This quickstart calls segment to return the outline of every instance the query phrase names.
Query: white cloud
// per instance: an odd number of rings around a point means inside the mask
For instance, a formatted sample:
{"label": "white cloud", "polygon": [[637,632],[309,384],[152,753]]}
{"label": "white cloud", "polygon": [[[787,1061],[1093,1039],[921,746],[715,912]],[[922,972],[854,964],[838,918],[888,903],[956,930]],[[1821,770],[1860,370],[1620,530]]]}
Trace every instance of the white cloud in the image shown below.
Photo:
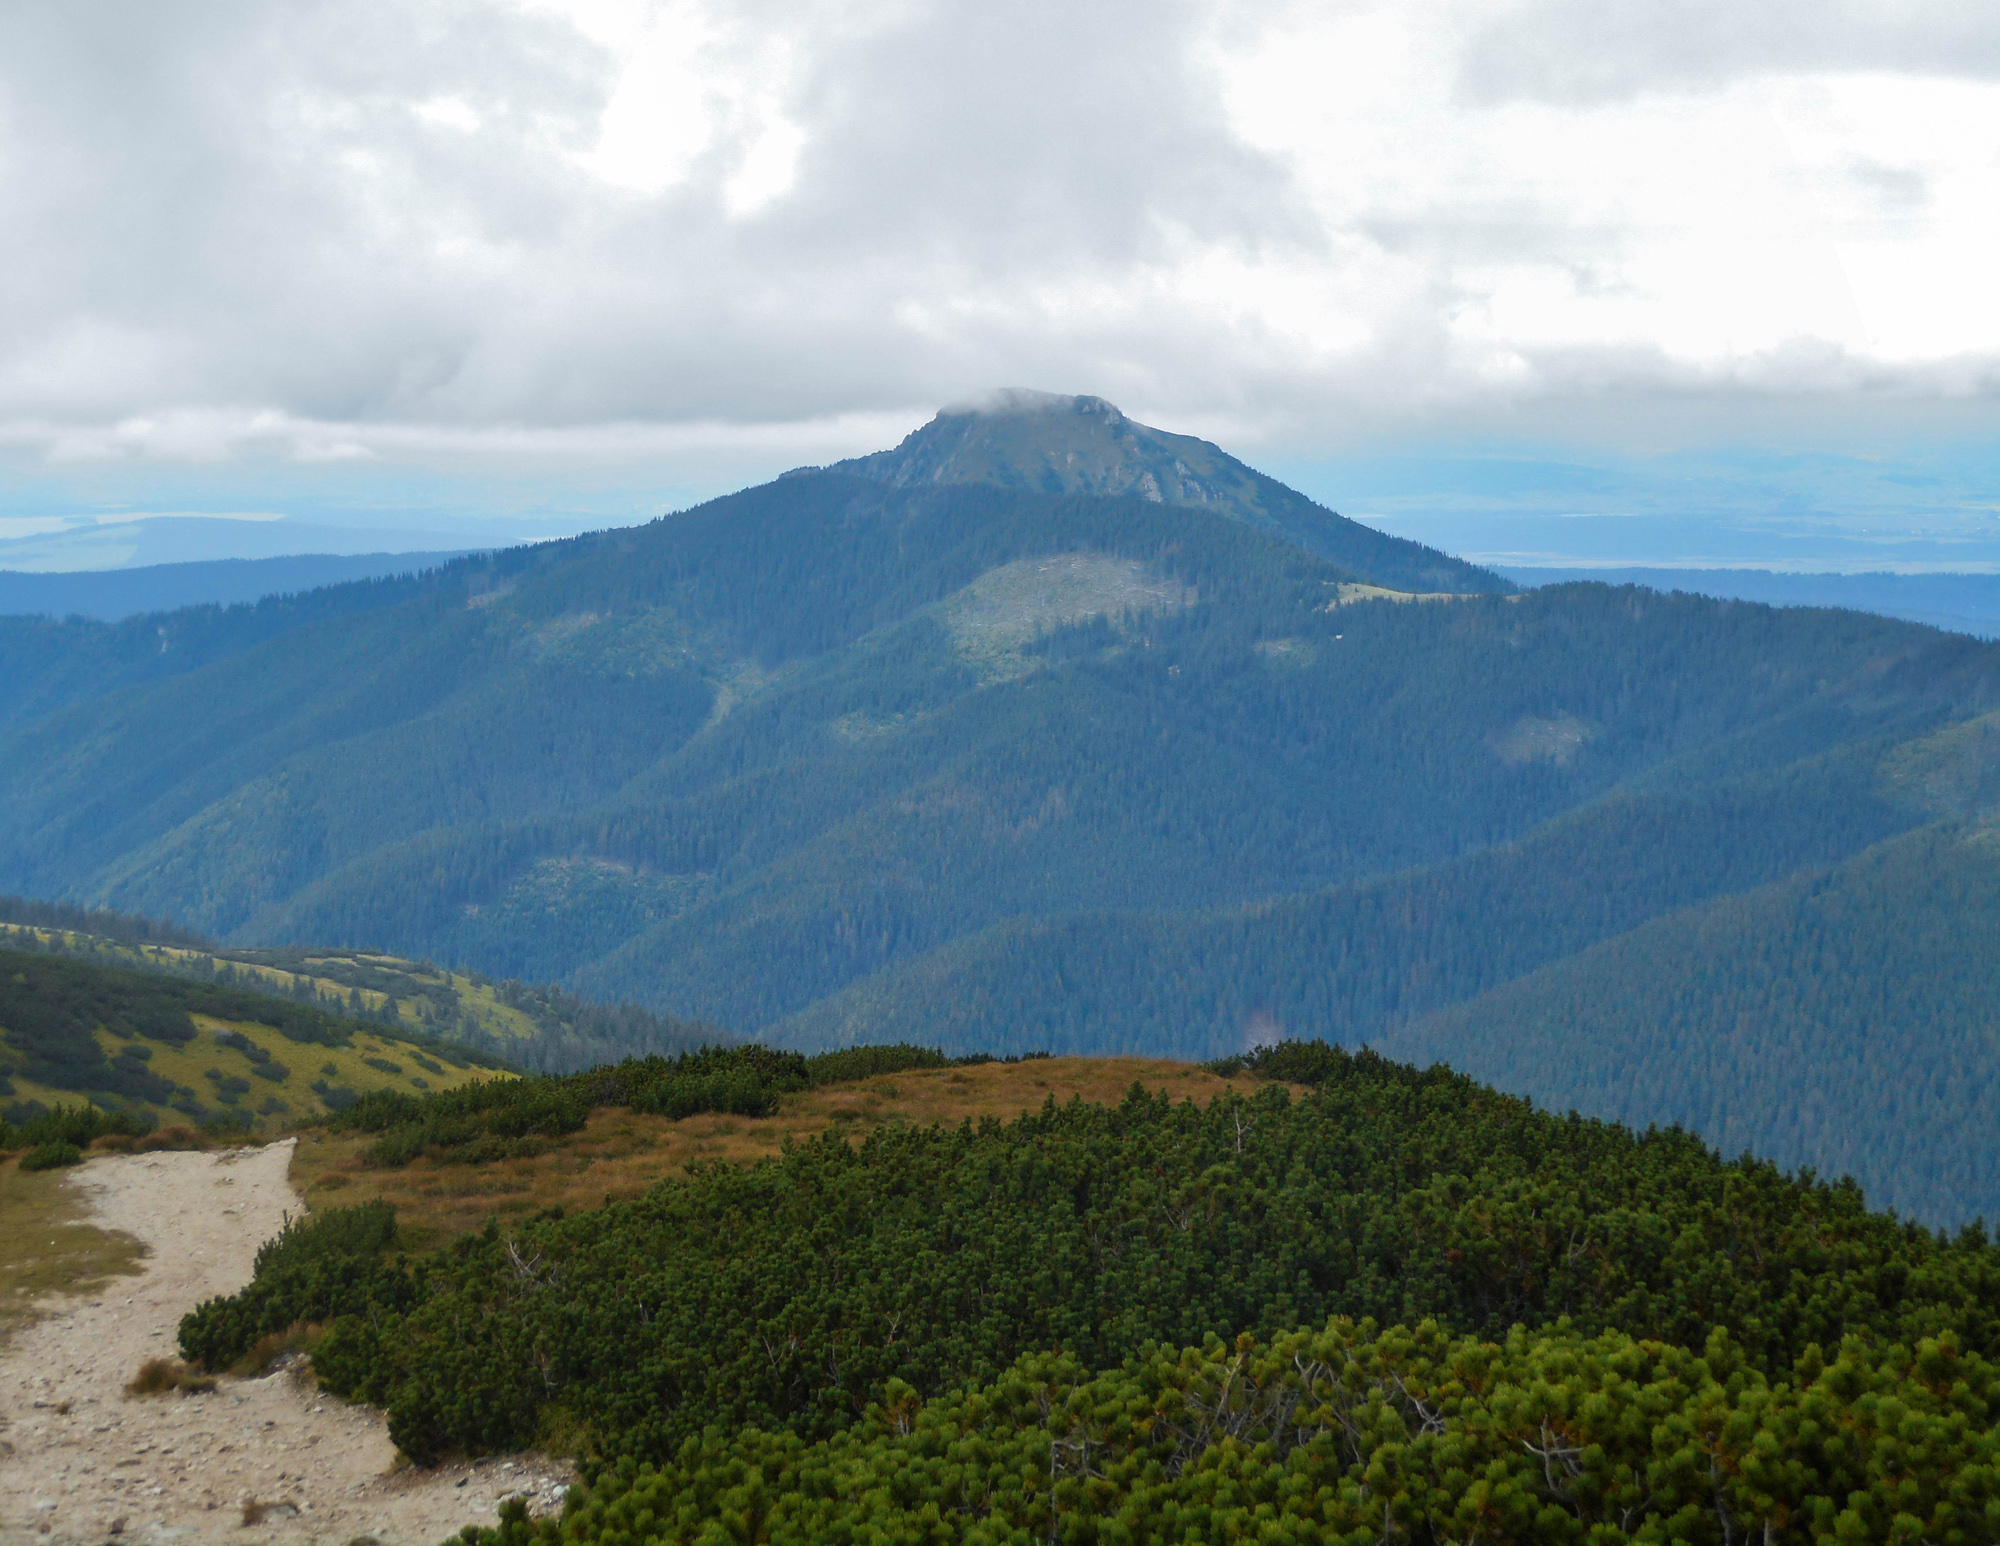
{"label": "white cloud", "polygon": [[1672,0],[1518,0],[1469,8],[1459,81],[1466,94],[1483,100],[1525,98],[1580,103],[1614,102],[1663,93],[1702,93],[1745,78],[1859,71],[2000,80],[2000,31],[1988,0]]}
{"label": "white cloud", "polygon": [[1299,446],[1357,433],[1573,423],[1583,404],[1605,433],[1652,433],[1667,404],[1707,404],[1711,422],[1874,414],[1877,403],[1987,405],[2000,398],[2000,315],[1987,274],[2000,226],[2000,26],[1988,5],[1722,0],[1352,0],[1340,5],[928,0],[872,4],[618,0],[302,0],[286,7],[222,0],[199,6],[11,7],[0,13],[0,226],[18,233],[0,300],[0,440],[57,459],[673,457],[705,447],[817,461],[940,403],[1008,382],[1103,392],[1141,415]]}

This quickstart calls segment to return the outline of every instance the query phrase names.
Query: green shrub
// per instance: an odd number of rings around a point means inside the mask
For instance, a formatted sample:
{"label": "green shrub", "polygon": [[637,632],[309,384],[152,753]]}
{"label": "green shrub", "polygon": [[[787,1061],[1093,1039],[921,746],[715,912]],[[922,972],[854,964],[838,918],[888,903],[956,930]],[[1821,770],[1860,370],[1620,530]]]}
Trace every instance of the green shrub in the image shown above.
{"label": "green shrub", "polygon": [[82,1152],[75,1144],[62,1140],[53,1140],[41,1143],[28,1150],[20,1159],[19,1168],[25,1171],[42,1171],[75,1165],[82,1161]]}
{"label": "green shrub", "polygon": [[281,1233],[258,1250],[252,1284],[236,1295],[210,1299],[183,1317],[178,1332],[183,1356],[211,1370],[228,1369],[267,1336],[284,1334],[299,1323],[328,1323],[349,1312],[393,1310],[405,1307],[411,1296],[408,1276],[383,1259],[397,1237],[394,1208],[379,1200],[347,1208],[330,1208],[301,1221],[287,1218]]}
{"label": "green shrub", "polygon": [[860,1080],[878,1075],[921,1069],[951,1067],[960,1061],[937,1050],[902,1044],[875,1046],[857,1046],[816,1055],[806,1060],[806,1074],[813,1085],[822,1085]]}
{"label": "green shrub", "polygon": [[990,1384],[923,1404],[896,1384],[850,1430],[822,1442],[754,1428],[692,1436],[659,1468],[624,1462],[600,1475],[562,1520],[529,1521],[522,1507],[503,1509],[499,1528],[465,1531],[466,1546],[752,1541],[787,1546],[829,1541],[1078,1542],[1488,1542],[1559,1546],[1580,1542],[1989,1541],[1994,1538],[2000,1370],[1947,1337],[1882,1348],[1855,1338],[1767,1377],[1719,1332],[1698,1348],[1560,1328],[1514,1331],[1500,1341],[1452,1337],[1434,1323],[1385,1330],[1336,1318],[1320,1332],[1138,1351],[1118,1369],[1096,1375],[1065,1353],[1030,1354]]}
{"label": "green shrub", "polygon": [[139,1137],[153,1131],[151,1119],[105,1110],[89,1104],[66,1105],[45,1108],[36,1103],[23,1103],[9,1112],[9,1121],[0,1121],[0,1151],[58,1143],[84,1148],[97,1138],[110,1134]]}
{"label": "green shrub", "polygon": [[1228,1079],[1246,1072],[1265,1079],[1316,1087],[1343,1071],[1345,1054],[1323,1041],[1285,1040],[1253,1049],[1249,1053],[1216,1060],[1205,1065],[1208,1071]]}
{"label": "green shrub", "polygon": [[[1949,1333],[1982,1358],[2000,1354],[2000,1255],[1975,1231],[1952,1241],[1867,1210],[1857,1189],[1719,1157],[1691,1136],[1555,1117],[1441,1069],[1422,1071],[1327,1049],[1320,1087],[1296,1101],[1279,1085],[1197,1106],[1135,1088],[1118,1107],[1052,1105],[1012,1123],[877,1130],[859,1145],[826,1134],[756,1167],[703,1166],[633,1202],[497,1228],[400,1265],[378,1257],[339,1316],[285,1298],[282,1316],[330,1325],[316,1365],[327,1388],[386,1406],[393,1440],[413,1457],[527,1445],[551,1424],[581,1432],[598,1453],[664,1461],[710,1426],[788,1431],[809,1442],[837,1435],[901,1380],[923,1400],[999,1378],[1021,1356],[1061,1348],[1090,1368],[1114,1368],[1145,1344],[1273,1336],[1341,1314],[1498,1339],[1516,1325],[1610,1332],[1698,1349],[1719,1326],[1773,1380],[1808,1348],[1858,1334],[1907,1346]],[[397,1114],[450,1107],[398,1094],[368,1112],[403,1143],[424,1131]],[[516,1141],[486,1126],[460,1153]]]}

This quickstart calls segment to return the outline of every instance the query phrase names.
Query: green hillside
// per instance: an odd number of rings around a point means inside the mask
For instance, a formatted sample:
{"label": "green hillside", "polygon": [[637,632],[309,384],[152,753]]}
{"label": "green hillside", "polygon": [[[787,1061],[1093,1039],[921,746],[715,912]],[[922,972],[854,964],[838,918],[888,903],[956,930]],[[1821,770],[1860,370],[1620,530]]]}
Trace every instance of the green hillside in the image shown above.
{"label": "green hillside", "polygon": [[1290,1032],[1362,1044],[1420,1063],[1439,1061],[1548,1104],[1635,1124],[1679,1122],[1722,1148],[1859,1178],[1872,1199],[1936,1224],[2000,1218],[2000,1139],[1990,1118],[2000,1074],[2000,846],[1980,813],[2000,809],[1990,717],[1909,742],[1865,743],[1764,776],[1675,791],[1619,792],[1516,843],[1389,879],[1241,908],[1137,917],[1104,913],[999,924],[876,974],[773,1026],[773,1039],[804,1048],[923,1037],[949,1048],[1035,1044],[1062,1053],[1132,1047],[1192,1057]]}
{"label": "green hillside", "polygon": [[154,973],[123,970],[29,950],[0,949],[0,1116],[17,1125],[55,1105],[86,1102],[160,1123],[214,1123],[286,1127],[351,1105],[367,1093],[383,1090],[447,1091],[494,1077],[500,1066],[492,1058],[452,1044],[326,1013],[321,1009],[222,984],[190,982]]}
{"label": "green hillside", "polygon": [[1946,720],[1986,662],[1955,640],[1844,613],[1787,613],[1583,587],[1421,606],[1339,602],[1345,575],[1234,520],[1134,499],[1046,498],[969,485],[911,494],[825,475],[786,480],[644,530],[503,555],[435,575],[413,601],[294,630],[199,670],[17,724],[5,737],[0,872],[18,888],[172,917],[243,944],[298,942],[435,958],[754,1030],[896,960],[1008,918],[1099,908],[1226,905],[1440,862],[1518,836],[1654,767],[1761,732],[1739,758],[1751,772],[1863,733]]}
{"label": "green hillside", "polygon": [[0,896],[0,947],[37,951],[97,965],[164,973],[313,1006],[335,1015],[379,1023],[401,1037],[443,1038],[535,1071],[569,1071],[637,1055],[679,1052],[732,1040],[727,1032],[624,1004],[606,1005],[577,997],[553,985],[501,980],[377,952],[307,947],[224,949],[199,934],[143,917]]}
{"label": "green hillside", "polygon": [[1930,819],[1924,804],[1881,788],[1879,740],[1744,779],[1682,780],[1674,791],[1620,789],[1514,842],[1390,877],[1237,907],[1141,915],[1104,912],[1009,922],[979,931],[862,980],[772,1027],[774,1039],[807,1047],[926,1036],[955,1050],[1028,1041],[1065,1054],[1139,1047],[1196,1058],[1288,1032],[1348,1042],[1377,1041],[1408,1020],[1465,1000],[1662,914],[1836,861],[1861,845]]}
{"label": "green hillside", "polygon": [[[325,1390],[386,1407],[391,1436],[415,1460],[550,1444],[577,1455],[585,1478],[561,1517],[532,1525],[514,1504],[484,1546],[742,1541],[1345,1541],[1484,1538],[1510,1541],[1985,1540],[1993,1496],[1991,1402],[2000,1392],[2000,1253],[1978,1229],[1947,1238],[1867,1210],[1857,1189],[1720,1157],[1689,1135],[1556,1117],[1455,1075],[1292,1042],[1234,1073],[1248,1084],[1201,1105],[1134,1087],[1118,1105],[1049,1104],[1014,1121],[826,1134],[750,1166],[697,1165],[632,1201],[540,1213],[417,1253],[400,1251],[395,1213],[381,1202],[319,1213],[265,1247],[250,1286],[183,1319],[183,1354],[222,1368],[274,1328],[320,1323],[312,1369]],[[743,1125],[804,1063],[745,1049],[603,1076],[638,1106],[679,1090],[729,1091]],[[443,1096],[384,1101],[381,1131],[454,1133],[477,1102]],[[511,1102],[559,1104],[567,1083],[496,1090]]]}
{"label": "green hillside", "polygon": [[[635,1000],[750,1032],[890,965],[1007,919],[1098,909],[1228,905],[1438,863],[1513,838],[1649,772],[1694,759],[1703,783],[1766,775],[1833,741],[1926,730],[1953,711],[1949,695],[1882,694],[1874,666],[1916,648],[1940,677],[1960,647],[1840,613],[1797,618],[1747,608],[1722,632],[1710,602],[1640,603],[1635,594],[1580,587],[1566,595],[1456,602],[1448,611],[1368,602],[1329,615],[1308,600],[1153,618],[1138,649],[1110,625],[1074,625],[1038,643],[1034,671],[983,681],[940,623],[921,616],[787,671],[588,815],[436,831],[368,853],[244,924],[243,929],[307,941],[387,938],[405,952],[473,962],[490,974],[558,979],[595,998]],[[1572,722],[1593,727],[1581,750],[1541,750],[1534,736]]]}
{"label": "green hillside", "polygon": [[0,724],[23,723],[68,705],[175,678],[260,645],[287,632],[409,602],[426,583],[408,576],[355,582],[297,594],[267,597],[253,604],[192,606],[162,614],[144,614],[108,624],[82,617],[0,616],[0,658],[8,667],[0,676]]}

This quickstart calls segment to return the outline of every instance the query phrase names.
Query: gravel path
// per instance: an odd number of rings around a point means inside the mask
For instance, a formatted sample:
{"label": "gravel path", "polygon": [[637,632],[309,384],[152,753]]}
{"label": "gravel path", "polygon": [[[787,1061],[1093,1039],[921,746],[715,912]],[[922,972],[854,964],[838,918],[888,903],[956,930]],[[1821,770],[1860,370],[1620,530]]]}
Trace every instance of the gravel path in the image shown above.
{"label": "gravel path", "polygon": [[[380,1413],[318,1394],[298,1369],[246,1380],[225,1377],[212,1395],[127,1398],[123,1387],[147,1358],[173,1356],[178,1319],[198,1302],[247,1283],[258,1246],[305,1206],[286,1178],[293,1141],[268,1146],[213,1154],[173,1152],[93,1159],[69,1176],[91,1199],[93,1224],[134,1235],[149,1248],[142,1275],[117,1279],[97,1298],[56,1300],[48,1317],[16,1333],[0,1353],[0,1541],[96,1546],[159,1543],[349,1543],[367,1537],[383,1546],[433,1546],[469,1523],[491,1523],[501,1497],[523,1491],[537,1515],[554,1508],[570,1472],[536,1454],[391,1474],[395,1454]],[[262,1518],[246,1526],[246,1501],[266,1505]]]}

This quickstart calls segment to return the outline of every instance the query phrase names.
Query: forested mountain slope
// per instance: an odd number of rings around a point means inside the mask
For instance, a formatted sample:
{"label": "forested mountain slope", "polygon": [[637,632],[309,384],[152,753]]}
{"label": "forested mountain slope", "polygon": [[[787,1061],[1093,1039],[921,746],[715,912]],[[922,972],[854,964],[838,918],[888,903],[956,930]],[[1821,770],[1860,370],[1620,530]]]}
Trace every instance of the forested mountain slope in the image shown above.
{"label": "forested mountain slope", "polygon": [[1516,842],[1384,879],[1231,909],[1007,921],[854,983],[772,1028],[774,1038],[806,1047],[925,1033],[945,1047],[1030,1043],[1064,1051],[1134,1045],[1190,1056],[1283,1033],[1325,1035],[1418,1062],[1441,1061],[1549,1104],[1636,1123],[1679,1122],[1721,1146],[1858,1177],[1876,1200],[1937,1223],[2000,1217],[2000,1149],[1989,1114],[2000,1075],[2000,842],[2000,716],[1988,715],[1907,740],[1898,728],[1762,775],[1703,781],[1694,763],[1669,766]]}
{"label": "forested mountain slope", "polygon": [[0,614],[65,618],[73,616],[116,622],[134,616],[197,606],[253,606],[262,601],[312,592],[354,581],[412,574],[440,566],[461,554],[456,550],[444,552],[381,553],[346,555],[325,553],[255,559],[225,559],[155,564],[125,569],[40,572],[0,569]]}
{"label": "forested mountain slope", "polygon": [[79,616],[0,616],[0,727],[22,726],[70,704],[103,698],[125,689],[161,683],[238,655],[294,629],[341,620],[410,601],[425,588],[422,577],[402,576],[359,581],[298,594],[269,596],[249,606],[202,605],[104,623]]}
{"label": "forested mountain slope", "polygon": [[1016,1038],[1063,1053],[1130,1045],[1196,1057],[1270,1033],[1307,1031],[1345,1042],[1375,1041],[1409,1020],[1469,998],[1664,913],[1836,861],[1857,847],[1924,819],[1922,805],[1878,788],[1881,744],[1868,742],[1773,772],[1667,790],[1619,790],[1512,843],[1479,850],[1439,865],[1239,907],[1132,915],[1101,912],[997,924],[856,983],[773,1027],[778,1039],[809,1046],[924,1033],[943,1046],[964,1049]]}
{"label": "forested mountain slope", "polygon": [[1392,1057],[1442,1062],[1554,1106],[1621,1120],[1683,1124],[1728,1152],[1751,1150],[1781,1162],[1856,1176],[1875,1202],[1942,1225],[2000,1217],[2000,1151],[1993,1114],[2000,1108],[2000,829],[1947,821],[1883,842],[1830,870],[1815,870],[1724,901],[1673,913],[1388,1035],[1377,1044]]}

